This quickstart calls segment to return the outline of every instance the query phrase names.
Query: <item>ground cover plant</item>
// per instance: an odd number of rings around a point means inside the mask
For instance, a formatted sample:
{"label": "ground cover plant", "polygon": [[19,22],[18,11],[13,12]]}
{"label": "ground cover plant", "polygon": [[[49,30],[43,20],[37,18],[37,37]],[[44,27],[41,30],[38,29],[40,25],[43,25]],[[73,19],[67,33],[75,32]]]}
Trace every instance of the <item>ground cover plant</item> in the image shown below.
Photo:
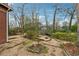
{"label": "ground cover plant", "polygon": [[77,34],[76,33],[72,33],[60,32],[55,32],[57,33],[53,33],[52,36],[52,37],[57,39],[62,40],[73,42],[76,42],[77,40]]}

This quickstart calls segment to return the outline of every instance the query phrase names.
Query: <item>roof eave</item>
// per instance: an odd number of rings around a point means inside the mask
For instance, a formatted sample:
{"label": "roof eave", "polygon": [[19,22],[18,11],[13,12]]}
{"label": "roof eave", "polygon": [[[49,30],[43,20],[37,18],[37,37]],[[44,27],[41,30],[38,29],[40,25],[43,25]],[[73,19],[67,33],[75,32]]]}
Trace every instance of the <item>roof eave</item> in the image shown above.
{"label": "roof eave", "polygon": [[12,9],[8,6],[2,3],[0,3],[1,5],[8,9],[8,11],[12,11]]}

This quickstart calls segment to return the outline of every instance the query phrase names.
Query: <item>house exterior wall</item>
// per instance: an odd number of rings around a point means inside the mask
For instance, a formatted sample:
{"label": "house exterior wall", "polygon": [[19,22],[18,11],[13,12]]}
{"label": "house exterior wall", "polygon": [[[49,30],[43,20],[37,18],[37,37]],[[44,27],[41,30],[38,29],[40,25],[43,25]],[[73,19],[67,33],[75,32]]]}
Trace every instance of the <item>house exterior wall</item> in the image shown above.
{"label": "house exterior wall", "polygon": [[0,44],[6,42],[6,20],[7,22],[6,17],[6,12],[4,12],[0,11]]}
{"label": "house exterior wall", "polygon": [[7,25],[8,23],[7,24],[8,18],[7,17],[8,7],[5,7],[9,5],[5,4],[1,4],[0,2],[0,44],[7,42],[7,35],[8,37],[7,32]]}

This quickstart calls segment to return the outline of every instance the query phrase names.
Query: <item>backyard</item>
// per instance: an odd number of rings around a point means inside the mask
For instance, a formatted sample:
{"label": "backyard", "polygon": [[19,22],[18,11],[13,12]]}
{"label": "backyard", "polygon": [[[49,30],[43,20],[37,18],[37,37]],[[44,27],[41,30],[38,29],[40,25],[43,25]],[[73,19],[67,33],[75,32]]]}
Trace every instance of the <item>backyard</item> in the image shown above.
{"label": "backyard", "polygon": [[[15,36],[10,36],[9,38],[9,42],[8,42],[4,44],[0,45],[0,55],[2,55],[7,56],[5,55],[10,56],[65,56],[66,54],[66,53],[61,46],[61,44],[63,43],[67,43],[69,42],[57,40],[53,39],[50,41],[50,38],[46,36],[42,36],[40,34],[41,37],[40,38],[45,40],[39,43],[41,44],[44,45],[47,47],[48,47],[48,52],[45,51],[45,53],[34,53],[27,50],[29,46],[33,45],[31,44],[35,44],[38,42],[32,42],[34,41],[27,39],[29,38],[25,38],[21,35],[13,35]],[[45,39],[45,37],[49,38],[47,39]],[[48,40],[49,40],[49,41],[45,41]],[[37,50],[37,52],[38,52],[38,51]],[[62,42],[62,43],[61,43],[61,42]]]}
{"label": "backyard", "polygon": [[77,38],[79,33],[76,31],[79,31],[77,27],[77,22],[76,13],[75,4],[59,4],[45,3],[47,4],[43,3],[34,4],[28,3],[30,4],[22,3],[17,3],[13,4],[10,4],[10,8],[13,10],[10,12],[9,11],[9,16],[8,33],[8,42],[4,43],[5,44],[0,44],[0,55],[15,56],[78,56],[79,54],[79,45],[78,38]]}

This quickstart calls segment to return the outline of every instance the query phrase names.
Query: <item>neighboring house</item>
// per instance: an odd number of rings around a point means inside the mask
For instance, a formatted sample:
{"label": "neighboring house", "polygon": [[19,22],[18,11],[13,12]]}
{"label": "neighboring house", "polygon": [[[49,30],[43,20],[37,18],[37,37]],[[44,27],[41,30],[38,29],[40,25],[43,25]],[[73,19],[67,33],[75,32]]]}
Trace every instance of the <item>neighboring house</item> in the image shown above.
{"label": "neighboring house", "polygon": [[7,3],[0,3],[0,44],[7,42],[8,38],[7,39],[8,35],[8,31],[7,33],[8,29],[6,28],[8,28],[7,24],[8,26],[8,13],[7,13],[10,9]]}

